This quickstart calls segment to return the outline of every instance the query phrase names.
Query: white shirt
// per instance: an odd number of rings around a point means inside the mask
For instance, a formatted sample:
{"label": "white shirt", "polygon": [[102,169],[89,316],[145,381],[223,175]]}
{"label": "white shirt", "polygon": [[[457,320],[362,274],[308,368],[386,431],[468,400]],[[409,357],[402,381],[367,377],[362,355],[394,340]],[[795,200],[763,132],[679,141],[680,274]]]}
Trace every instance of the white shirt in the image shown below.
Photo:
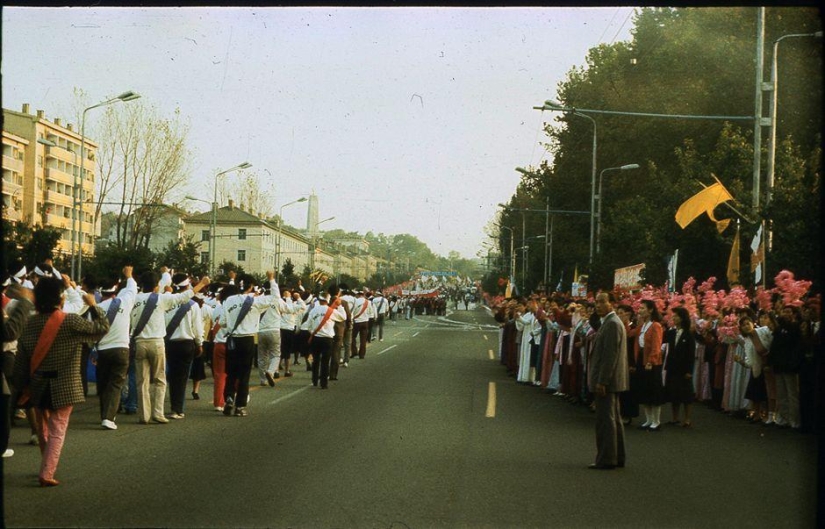
{"label": "white shirt", "polygon": [[172,275],[168,272],[163,272],[158,283],[159,291],[163,292],[166,287],[172,285]]}
{"label": "white shirt", "polygon": [[271,300],[271,296],[260,296],[254,297],[252,304],[247,314],[240,323],[236,329],[234,329],[239,312],[244,302],[249,295],[245,294],[237,294],[230,297],[223,302],[223,313],[220,318],[221,327],[227,327],[227,333],[231,332],[233,336],[238,337],[252,336],[258,333],[261,313],[268,308]]}
{"label": "white shirt", "polygon": [[[173,331],[172,335],[167,337],[171,341],[184,341],[193,340],[197,346],[201,346],[203,341],[203,318],[201,310],[196,302],[190,301],[193,305],[184,316],[177,328]],[[167,327],[181,307],[175,307],[165,311],[165,323]]]}
{"label": "white shirt", "polygon": [[365,305],[370,303],[366,298],[362,297],[356,298],[352,308],[352,315],[354,323],[361,323],[369,321],[369,310],[367,305],[367,309],[362,311]]}
{"label": "white shirt", "polygon": [[288,310],[282,311],[281,316],[280,329],[294,331],[296,326],[296,313],[298,308],[291,298],[281,299]]}
{"label": "white shirt", "polygon": [[279,296],[273,296],[269,307],[265,312],[260,322],[259,332],[270,332],[277,331],[282,328],[283,320],[287,314],[291,314],[294,309],[292,303],[288,304]]}
{"label": "white shirt", "polygon": [[[315,308],[320,304],[316,299],[312,298],[307,305],[301,316],[301,321],[299,327],[301,331],[312,331],[315,327],[311,326],[309,314]],[[306,319],[304,319],[304,315],[307,315]]]}
{"label": "white shirt", "polygon": [[387,300],[382,296],[375,296],[372,301],[372,304],[375,308],[377,316],[386,315],[389,311],[389,304]]}
{"label": "white shirt", "polygon": [[[346,313],[342,306],[338,306],[332,313],[330,317],[319,330],[316,334],[317,337],[330,338],[334,338],[334,323],[346,320]],[[309,324],[310,333],[316,330],[326,314],[329,306],[318,303],[311,311],[307,320]]]}
{"label": "white shirt", "polygon": [[[214,343],[225,343],[228,330],[221,326],[214,337]],[[213,318],[213,327],[222,318],[223,312],[223,307],[220,303],[214,308],[212,316]]]}
{"label": "white shirt", "polygon": [[115,348],[129,348],[131,324],[130,318],[132,310],[136,300],[137,292],[137,285],[134,279],[130,277],[127,279],[126,286],[119,292],[115,298],[111,298],[101,302],[98,306],[102,309],[104,313],[107,313],[114,299],[120,299],[121,301],[116,315],[110,326],[109,330],[97,345],[97,350],[105,350]]}
{"label": "white shirt", "polygon": [[[170,309],[178,306],[189,301],[194,296],[195,292],[190,289],[184,292],[176,294],[168,293],[159,293],[157,306],[151,315],[145,327],[135,339],[165,339],[166,331],[165,312]],[[131,329],[134,330],[152,293],[138,293],[136,299],[134,306],[131,312]]]}
{"label": "white shirt", "polygon": [[340,297],[343,307],[343,303],[346,303],[348,308],[350,309],[350,313],[354,316],[354,314],[352,314],[352,309],[354,305],[355,301],[355,297],[351,295],[347,294]]}

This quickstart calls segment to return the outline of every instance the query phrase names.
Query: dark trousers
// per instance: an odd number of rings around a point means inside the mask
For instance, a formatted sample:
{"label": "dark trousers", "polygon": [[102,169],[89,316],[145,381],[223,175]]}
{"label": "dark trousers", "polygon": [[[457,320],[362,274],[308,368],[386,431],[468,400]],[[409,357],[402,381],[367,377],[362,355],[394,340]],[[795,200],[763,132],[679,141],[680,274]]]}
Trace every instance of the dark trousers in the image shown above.
{"label": "dark trousers", "polygon": [[332,345],[331,354],[329,362],[329,374],[330,378],[338,379],[337,378],[339,370],[339,365],[341,357],[341,352],[343,348],[344,338],[346,330],[346,322],[336,322],[334,326],[335,332]]}
{"label": "dark trousers", "polygon": [[178,340],[167,342],[166,347],[167,373],[167,381],[169,389],[171,409],[173,413],[183,414],[184,410],[185,398],[189,375],[196,351],[196,346],[194,340]]}
{"label": "dark trousers", "polygon": [[99,350],[96,367],[97,394],[100,402],[100,414],[101,420],[114,420],[120,404],[122,390],[127,374],[129,366],[129,352],[128,348],[115,348]]}
{"label": "dark trousers", "polygon": [[374,341],[376,332],[379,340],[383,339],[385,320],[385,315],[379,315],[376,320],[373,326],[373,339]]}
{"label": "dark trousers", "polygon": [[596,428],[596,438],[597,452],[595,465],[625,465],[625,443],[624,428],[621,418],[619,406],[619,396],[615,393],[608,393],[603,398],[595,394]]}
{"label": "dark trousers", "polygon": [[369,322],[362,322],[358,323],[354,323],[352,332],[351,351],[351,357],[356,357],[355,351],[357,350],[359,357],[363,359],[365,356],[366,351],[367,337],[369,330]]}
{"label": "dark trousers", "polygon": [[320,381],[321,388],[326,388],[328,384],[330,355],[332,350],[333,338],[315,336],[310,343],[310,351],[313,355],[312,370],[312,383],[317,386]]}
{"label": "dark trousers", "polygon": [[127,394],[121,394],[120,403],[123,411],[130,413],[136,413],[137,407],[137,395],[136,370],[134,352],[130,350],[129,356],[127,376]]}
{"label": "dark trousers", "polygon": [[233,399],[236,407],[245,407],[247,402],[249,393],[249,380],[255,353],[254,336],[246,336],[244,337],[233,337],[235,344],[234,350],[226,350],[226,384],[224,392],[224,400]]}

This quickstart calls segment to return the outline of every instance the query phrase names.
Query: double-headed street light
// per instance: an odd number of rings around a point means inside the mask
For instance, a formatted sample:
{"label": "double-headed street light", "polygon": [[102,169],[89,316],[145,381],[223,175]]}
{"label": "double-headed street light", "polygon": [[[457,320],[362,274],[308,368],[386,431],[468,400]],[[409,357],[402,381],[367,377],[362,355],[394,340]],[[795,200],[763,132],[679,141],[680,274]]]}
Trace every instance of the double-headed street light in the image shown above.
{"label": "double-headed street light", "polygon": [[214,186],[214,194],[212,206],[212,220],[210,234],[210,275],[215,276],[217,269],[217,256],[216,252],[217,232],[217,216],[218,204],[217,200],[218,178],[223,175],[234,171],[247,169],[253,166],[249,162],[244,162],[224,171],[219,172],[215,175]]}
{"label": "double-headed street light", "polygon": [[[81,125],[80,164],[79,170],[74,179],[73,200],[73,208],[72,229],[73,233],[72,244],[72,276],[79,282],[82,277],[82,239],[83,235],[82,222],[78,217],[83,213],[82,204],[81,192],[85,162],[85,127],[86,113],[95,108],[106,106],[119,102],[125,102],[132,101],[141,97],[140,95],[132,91],[127,91],[115,97],[91,106],[84,109],[82,114]],[[75,248],[79,241],[79,250],[76,257],[77,263],[75,277]],[[74,226],[77,221],[77,227]]]}
{"label": "double-headed street light", "polygon": [[613,167],[604,169],[600,172],[598,184],[598,210],[597,215],[598,219],[596,241],[596,253],[600,255],[600,238],[602,222],[602,213],[603,193],[602,186],[604,173],[611,171],[622,171],[639,169],[639,164],[628,164],[617,167]]}

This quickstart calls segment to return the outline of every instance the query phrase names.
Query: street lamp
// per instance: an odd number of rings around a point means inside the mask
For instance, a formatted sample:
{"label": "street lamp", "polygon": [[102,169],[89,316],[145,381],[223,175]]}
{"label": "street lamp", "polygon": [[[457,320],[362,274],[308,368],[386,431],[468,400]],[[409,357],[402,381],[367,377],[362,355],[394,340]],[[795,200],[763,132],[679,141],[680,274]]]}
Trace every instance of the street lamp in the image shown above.
{"label": "street lamp", "polygon": [[597,214],[598,220],[596,240],[596,253],[600,255],[600,238],[602,222],[602,205],[603,201],[602,178],[605,172],[612,171],[621,171],[639,169],[639,164],[628,164],[617,167],[606,168],[600,172],[598,184],[598,210]]}
{"label": "street lamp", "polygon": [[212,206],[212,219],[210,233],[210,273],[213,277],[216,275],[217,267],[216,241],[217,237],[217,215],[218,205],[217,198],[218,178],[223,175],[234,171],[246,169],[253,166],[249,162],[244,162],[240,164],[224,171],[219,172],[215,175],[214,190],[214,194]]}
{"label": "street lamp", "polygon": [[787,34],[780,37],[774,41],[772,58],[771,75],[771,92],[772,90],[770,113],[770,135],[768,148],[766,192],[766,204],[770,203],[771,198],[775,172],[776,129],[777,123],[778,78],[778,55],[779,45],[782,40],[789,38],[801,38],[806,37],[823,38],[823,30],[811,33],[805,33]]}
{"label": "street lamp", "polygon": [[592,159],[591,166],[591,196],[590,219],[590,233],[589,256],[589,268],[592,268],[594,253],[595,212],[596,175],[597,161],[597,125],[595,120],[588,115],[578,112],[575,108],[569,109],[552,100],[546,100],[542,109],[546,107],[550,110],[561,111],[590,120],[593,125]]}
{"label": "street lamp", "polygon": [[506,229],[510,231],[510,270],[509,270],[511,278],[515,279],[515,265],[514,242],[514,232],[513,228],[506,226],[499,226],[500,229]]}
{"label": "street lamp", "polygon": [[[85,126],[86,114],[88,111],[99,107],[106,106],[119,102],[127,102],[140,98],[140,95],[132,91],[127,91],[117,96],[86,108],[83,110],[81,122],[81,139],[79,161],[80,159],[80,166],[78,172],[74,178],[72,232],[73,230],[72,245],[72,273],[75,279],[79,281],[82,275],[82,238],[83,234],[82,223],[78,217],[82,212],[82,205],[81,190],[85,163],[84,159],[85,143]],[[74,265],[76,246],[79,242],[79,247],[77,253],[77,275],[74,276],[75,263]],[[77,221],[77,227],[74,226]]]}
{"label": "street lamp", "polygon": [[276,258],[275,268],[276,276],[280,274],[280,258],[281,250],[282,228],[282,222],[283,209],[288,206],[298,203],[305,202],[308,200],[307,197],[302,197],[296,200],[285,204],[280,207],[279,211],[277,231]]}
{"label": "street lamp", "polygon": [[315,227],[313,231],[312,246],[312,253],[310,254],[311,260],[310,266],[314,271],[315,267],[315,252],[317,249],[317,241],[318,237],[317,234],[318,230],[318,226],[326,222],[331,221],[335,219],[335,216],[316,222]]}

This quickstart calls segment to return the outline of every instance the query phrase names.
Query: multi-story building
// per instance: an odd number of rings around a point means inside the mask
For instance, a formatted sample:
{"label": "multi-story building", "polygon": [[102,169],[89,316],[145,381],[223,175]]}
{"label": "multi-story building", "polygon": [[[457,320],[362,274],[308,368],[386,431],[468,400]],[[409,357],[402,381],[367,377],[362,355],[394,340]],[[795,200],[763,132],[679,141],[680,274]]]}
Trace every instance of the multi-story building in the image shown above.
{"label": "multi-story building", "polygon": [[43,110],[37,110],[36,114],[31,114],[29,104],[23,104],[21,112],[3,109],[4,181],[6,177],[6,147],[22,152],[22,168],[17,164],[17,173],[23,175],[19,190],[19,201],[11,195],[10,204],[20,203],[20,220],[32,226],[39,225],[52,227],[62,231],[57,250],[63,253],[71,252],[73,231],[72,220],[77,205],[77,244],[84,254],[94,254],[94,241],[98,233],[94,221],[94,201],[96,170],[95,157],[98,144],[85,138],[84,160],[80,160],[81,136],[70,123],[63,125],[60,118],[48,121]]}
{"label": "multi-story building", "polygon": [[2,134],[3,155],[2,164],[3,173],[2,192],[3,218],[15,222],[23,220],[22,206],[24,189],[25,157],[25,152],[29,145],[29,141],[21,137],[9,133],[4,130]]}
{"label": "multi-story building", "polygon": [[[225,261],[236,263],[249,272],[263,273],[274,269],[278,252],[278,237],[279,231],[281,236],[280,252],[282,265],[287,257],[294,263],[296,273],[300,274],[308,263],[308,248],[309,242],[306,237],[286,226],[279,230],[276,224],[236,206],[230,199],[228,205],[218,208],[216,215],[216,229],[215,252],[217,265]],[[210,233],[212,225],[212,211],[191,215],[185,219],[185,232],[194,236],[193,240],[201,242],[201,262],[208,263],[210,251]]]}
{"label": "multi-story building", "polygon": [[[132,236],[138,221],[141,225],[138,229],[141,233],[134,235],[148,238],[147,248],[156,253],[166,250],[170,242],[179,242],[186,234],[185,219],[188,217],[188,213],[174,206],[164,205],[157,206],[144,206],[131,213],[125,221],[124,226],[120,227],[122,239],[124,236],[127,240]],[[101,240],[113,245],[118,239],[117,226],[111,225]],[[151,226],[149,226],[147,217],[151,218]],[[151,207],[152,211],[146,211]],[[140,245],[144,242],[139,240]],[[192,240],[199,241],[199,238]]]}

